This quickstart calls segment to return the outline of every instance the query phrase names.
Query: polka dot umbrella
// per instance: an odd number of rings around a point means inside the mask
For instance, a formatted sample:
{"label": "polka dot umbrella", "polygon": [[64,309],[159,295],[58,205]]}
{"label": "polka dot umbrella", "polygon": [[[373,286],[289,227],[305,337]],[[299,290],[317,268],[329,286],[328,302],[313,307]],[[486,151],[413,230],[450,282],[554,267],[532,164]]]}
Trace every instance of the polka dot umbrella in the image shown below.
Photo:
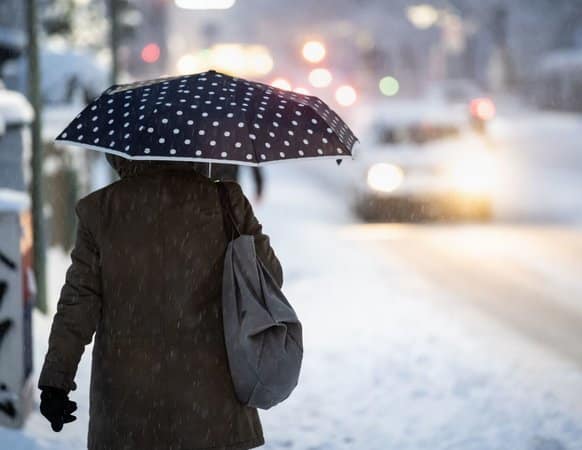
{"label": "polka dot umbrella", "polygon": [[56,139],[62,142],[66,142],[132,159],[217,162],[230,164],[259,165],[278,161],[317,158],[332,158],[338,160],[351,157],[356,138],[344,121],[327,105],[317,97],[298,94],[260,83],[233,77],[213,71],[203,73],[113,86],[83,110]]}

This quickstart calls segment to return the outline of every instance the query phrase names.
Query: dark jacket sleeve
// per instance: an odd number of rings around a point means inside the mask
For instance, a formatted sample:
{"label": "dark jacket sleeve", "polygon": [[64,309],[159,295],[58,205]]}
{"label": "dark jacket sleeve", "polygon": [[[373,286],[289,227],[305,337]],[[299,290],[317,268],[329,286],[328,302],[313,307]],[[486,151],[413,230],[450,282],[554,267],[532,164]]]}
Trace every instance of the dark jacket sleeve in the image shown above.
{"label": "dark jacket sleeve", "polygon": [[47,386],[63,389],[67,392],[75,388],[74,380],[78,365],[85,346],[90,343],[100,318],[101,308],[101,278],[99,260],[99,250],[89,224],[94,225],[88,218],[88,207],[82,199],[78,204],[76,210],[79,219],[75,246],[71,254],[72,263],[67,271],[66,280],[61,292],[49,339],[49,346],[39,380],[39,387]]}
{"label": "dark jacket sleeve", "polygon": [[270,244],[270,240],[268,236],[262,232],[262,226],[257,219],[248,200],[237,183],[232,183],[226,182],[225,185],[227,186],[232,207],[238,223],[241,233],[246,234],[253,235],[255,239],[255,244],[257,255],[272,275],[281,288],[283,282],[283,274],[281,265]]}

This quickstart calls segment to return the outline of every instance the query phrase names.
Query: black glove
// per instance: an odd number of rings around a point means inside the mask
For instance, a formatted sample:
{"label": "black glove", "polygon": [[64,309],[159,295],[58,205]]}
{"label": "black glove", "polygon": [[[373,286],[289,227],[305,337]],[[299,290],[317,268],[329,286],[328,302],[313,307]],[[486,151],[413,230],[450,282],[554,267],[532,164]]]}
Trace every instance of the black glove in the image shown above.
{"label": "black glove", "polygon": [[71,415],[77,408],[76,402],[70,401],[68,398],[68,394],[63,390],[51,387],[42,387],[40,409],[41,413],[51,424],[53,431],[58,432],[62,430],[64,424],[72,422],[76,420],[76,416]]}

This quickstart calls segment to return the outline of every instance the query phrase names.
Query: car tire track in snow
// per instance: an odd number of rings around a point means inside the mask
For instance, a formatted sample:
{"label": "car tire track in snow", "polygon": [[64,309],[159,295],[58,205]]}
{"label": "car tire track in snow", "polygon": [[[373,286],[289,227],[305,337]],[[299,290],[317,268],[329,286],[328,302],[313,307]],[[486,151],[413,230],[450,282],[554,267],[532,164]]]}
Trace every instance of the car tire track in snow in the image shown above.
{"label": "car tire track in snow", "polygon": [[[582,366],[582,284],[572,281],[577,276],[571,273],[573,266],[571,260],[558,259],[555,252],[546,258],[547,271],[539,265],[539,255],[547,251],[546,247],[556,247],[562,251],[570,245],[577,246],[582,236],[581,232],[571,232],[561,235],[559,245],[554,246],[552,234],[545,233],[543,227],[453,227],[409,226],[402,229],[397,236],[379,243],[385,251],[391,252],[391,258],[399,257],[414,270],[441,290],[448,291],[452,296],[445,296],[467,302],[533,341]],[[571,283],[558,283],[551,273],[570,274]],[[574,269],[582,264],[582,254],[574,262]],[[578,307],[573,303],[580,300]]]}

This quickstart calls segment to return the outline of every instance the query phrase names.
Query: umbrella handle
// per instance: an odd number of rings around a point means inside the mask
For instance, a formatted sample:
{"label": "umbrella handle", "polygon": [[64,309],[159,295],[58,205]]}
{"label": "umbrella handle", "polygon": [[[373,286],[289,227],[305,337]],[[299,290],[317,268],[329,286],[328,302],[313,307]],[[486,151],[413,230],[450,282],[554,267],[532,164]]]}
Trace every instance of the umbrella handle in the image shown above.
{"label": "umbrella handle", "polygon": [[212,171],[212,164],[210,161],[208,164],[208,178],[213,178],[211,177]]}

